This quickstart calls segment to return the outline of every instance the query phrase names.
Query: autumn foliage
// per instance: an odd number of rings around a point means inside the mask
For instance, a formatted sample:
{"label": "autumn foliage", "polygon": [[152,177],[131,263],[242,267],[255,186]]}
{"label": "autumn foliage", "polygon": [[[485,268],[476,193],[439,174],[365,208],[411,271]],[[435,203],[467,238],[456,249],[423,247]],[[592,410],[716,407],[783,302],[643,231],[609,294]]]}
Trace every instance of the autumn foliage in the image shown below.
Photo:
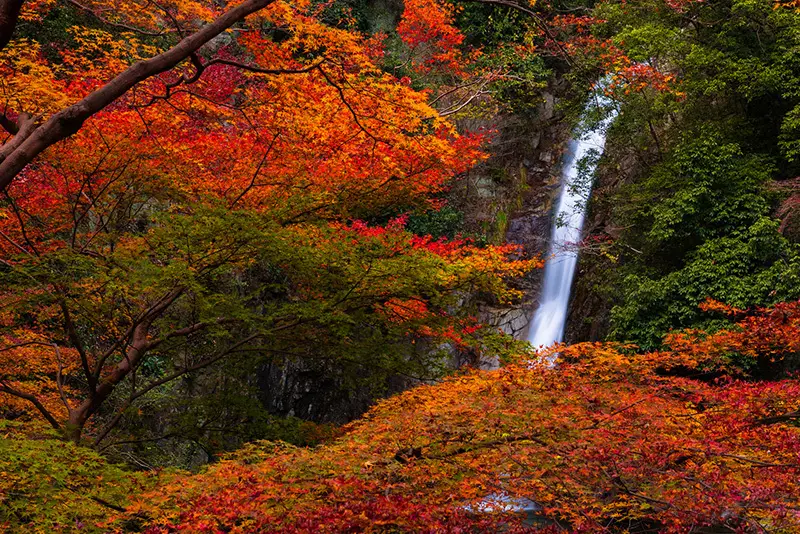
{"label": "autumn foliage", "polygon": [[[505,83],[541,84],[545,56],[556,71],[570,68],[602,88],[615,106],[641,106],[655,105],[677,125],[679,105],[692,89],[669,59],[631,54],[625,42],[607,33],[602,11],[638,8],[625,1],[560,12],[556,3],[488,1],[531,18],[495,51],[470,46],[457,23],[466,6],[439,0],[406,0],[394,36],[358,31],[350,18],[325,19],[335,2],[258,0],[224,3],[202,1],[45,0],[24,2],[16,28],[0,19],[0,91],[4,96],[0,155],[0,528],[25,532],[298,532],[800,532],[800,381],[800,301],[739,309],[708,298],[700,308],[719,328],[672,331],[654,351],[623,343],[583,343],[537,352],[486,323],[485,305],[517,304],[525,294],[514,282],[542,264],[516,247],[458,234],[413,231],[413,216],[442,213],[451,186],[488,157],[489,127],[473,133],[459,120],[473,104],[491,106]],[[408,391],[380,401],[362,417],[307,448],[263,439],[226,454],[246,441],[224,424],[232,421],[246,437],[258,397],[251,395],[243,408],[230,399],[254,388],[256,370],[273,365],[284,373],[315,364],[345,391],[379,395],[400,378]],[[129,456],[139,472],[123,469],[102,456],[182,436],[177,414],[208,435],[200,472],[161,469]],[[653,0],[654,11],[702,30],[694,18],[703,0]],[[457,361],[500,361],[500,369],[453,368]],[[215,418],[180,411],[191,403],[214,405]],[[644,122],[661,158],[660,132],[647,115]],[[509,53],[531,70],[517,76],[502,55]],[[798,2],[777,2],[774,9],[794,9]],[[791,195],[780,213],[792,214]],[[611,236],[597,248],[614,246]]]}
{"label": "autumn foliage", "polygon": [[[787,303],[770,310],[737,310],[709,301],[707,311],[737,314],[736,327],[686,344],[673,337],[666,352],[639,354],[624,345],[589,343],[557,348],[560,357],[555,367],[542,363],[544,354],[527,354],[498,371],[470,371],[433,386],[422,386],[377,404],[365,417],[347,427],[343,438],[313,449],[272,442],[254,443],[196,475],[169,471],[127,481],[112,469],[116,487],[136,486],[123,514],[88,504],[98,491],[90,488],[82,497],[88,501],[72,519],[90,529],[155,532],[353,532],[444,532],[547,531],[600,532],[638,531],[685,532],[711,528],[747,532],[768,528],[781,532],[796,532],[800,518],[796,513],[800,442],[797,426],[799,382],[793,377],[770,381],[754,380],[741,366],[722,370],[720,356],[747,355],[756,358],[797,358],[799,303]],[[74,492],[56,490],[50,498],[80,506]],[[91,475],[84,474],[74,484],[91,484]]]}
{"label": "autumn foliage", "polygon": [[786,533],[800,528],[797,506],[800,438],[796,424],[800,383],[794,378],[764,383],[725,373],[708,374],[706,365],[722,351],[740,351],[755,357],[795,357],[800,303],[791,303],[741,319],[734,330],[717,333],[698,346],[676,343],[668,353],[638,355],[625,346],[589,343],[560,348],[560,362],[553,368],[525,358],[498,371],[475,371],[451,378],[440,385],[421,387],[380,403],[333,444],[310,450],[272,443],[254,444],[195,477],[166,478],[161,489],[134,502],[128,513],[144,513],[153,523],[147,532],[208,531],[344,532],[348,531],[455,532],[536,529],[519,523],[526,516],[513,508],[528,508],[539,528],[583,532],[656,530],[666,532],[686,532],[707,527],[749,532],[765,528]]}
{"label": "autumn foliage", "polygon": [[[452,343],[476,350],[486,330],[469,311],[455,311],[453,303],[482,290],[504,301],[520,296],[506,282],[538,264],[518,257],[515,246],[476,246],[467,240],[415,235],[405,229],[406,212],[438,210],[452,180],[483,159],[481,135],[459,131],[428,102],[430,93],[418,91],[385,69],[384,39],[322,23],[314,3],[265,2],[263,7],[173,68],[146,78],[97,111],[19,172],[5,190],[0,209],[2,347],[0,351],[0,395],[6,415],[42,417],[78,442],[87,428],[96,445],[105,439],[138,399],[163,384],[242,352],[322,355],[329,360],[345,358],[381,336],[397,350],[422,351]],[[70,7],[95,22],[68,26],[56,41],[20,36],[0,51],[6,134],[3,158],[14,155],[54,121],[59,125],[141,65],[180,48],[193,30],[199,35],[230,12],[200,1],[165,7],[156,15],[135,2],[91,2]],[[400,28],[412,47],[428,41],[433,47],[421,65],[456,66],[461,40],[448,7],[435,2],[410,3]],[[148,361],[173,359],[183,339],[197,347],[189,359],[173,360],[160,375],[141,381]],[[45,22],[62,8],[43,3],[28,6],[22,19]],[[401,359],[367,355],[368,365],[392,372],[407,364]],[[313,339],[323,349],[297,348],[297,339]],[[126,400],[114,391],[127,380],[132,388]],[[421,374],[435,362],[409,359]]]}

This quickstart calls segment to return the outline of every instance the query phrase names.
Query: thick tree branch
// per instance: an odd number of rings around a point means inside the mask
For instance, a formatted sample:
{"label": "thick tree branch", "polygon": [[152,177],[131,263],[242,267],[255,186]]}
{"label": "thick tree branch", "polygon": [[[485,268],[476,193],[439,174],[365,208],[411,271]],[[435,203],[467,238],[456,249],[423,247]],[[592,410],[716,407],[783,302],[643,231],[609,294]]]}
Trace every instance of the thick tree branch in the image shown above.
{"label": "thick tree branch", "polygon": [[238,320],[220,317],[212,321],[199,322],[170,332],[164,335],[160,338],[150,342],[147,346],[146,350],[151,350],[157,347],[165,341],[179,337],[185,337],[197,332],[205,329],[211,326],[234,323]]}
{"label": "thick tree branch", "polygon": [[2,124],[3,128],[14,136],[0,148],[0,162],[2,162],[10,155],[14,153],[33,133],[36,129],[36,123],[38,118],[25,113],[20,113],[16,122],[11,121],[4,114]]}
{"label": "thick tree branch", "polygon": [[121,350],[127,343],[130,347],[132,338],[134,338],[138,329],[144,324],[145,332],[156,318],[172,304],[177,299],[183,294],[184,288],[178,287],[165,294],[154,304],[138,317],[123,335],[101,356],[97,360],[95,364],[94,375],[99,379],[103,371],[106,362],[117,350]]}
{"label": "thick tree branch", "polygon": [[[154,320],[158,317],[176,301],[183,293],[184,289],[179,287],[165,294],[137,319],[122,339],[117,341],[96,364],[94,375],[96,386],[92,390],[87,398],[70,412],[68,429],[70,439],[77,443],[80,439],[82,430],[86,422],[112,394],[121,381],[133,373],[146,355],[150,343],[149,338],[149,330]],[[105,360],[119,348],[125,343],[124,356],[106,375],[102,376]]]}
{"label": "thick tree branch", "polygon": [[0,381],[0,393],[6,393],[24,400],[31,402],[43,416],[53,428],[60,431],[61,430],[61,426],[55,418],[34,395],[20,391]]}
{"label": "thick tree branch", "polygon": [[25,0],[0,0],[0,50],[2,50],[10,41],[17,24],[19,13]]}
{"label": "thick tree branch", "polygon": [[0,190],[5,190],[15,177],[40,154],[49,147],[79,131],[84,122],[120,97],[137,84],[155,75],[170,70],[186,59],[211,40],[245,17],[270,5],[276,0],[249,0],[229,10],[214,21],[193,34],[181,40],[178,44],[166,51],[149,59],[135,63],[104,86],[94,91],[80,101],[60,111],[54,115],[8,153],[0,165]]}

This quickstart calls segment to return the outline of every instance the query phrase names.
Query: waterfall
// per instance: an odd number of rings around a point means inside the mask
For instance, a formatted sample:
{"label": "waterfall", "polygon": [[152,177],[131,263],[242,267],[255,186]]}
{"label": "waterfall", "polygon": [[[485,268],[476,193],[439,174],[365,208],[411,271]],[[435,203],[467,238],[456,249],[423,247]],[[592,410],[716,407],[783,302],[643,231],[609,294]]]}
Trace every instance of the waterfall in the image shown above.
{"label": "waterfall", "polygon": [[[604,95],[603,90],[607,83],[607,79],[597,84],[593,95],[585,109],[581,123],[569,141],[563,163],[558,205],[555,213],[539,306],[530,325],[528,340],[535,348],[547,347],[563,340],[570,293],[578,258],[577,246],[580,240],[594,173],[599,158],[604,148],[607,129],[618,113],[612,101]],[[465,506],[466,511],[482,513],[525,513],[533,525],[543,506],[528,498],[510,495],[502,489],[486,496],[475,506]]]}
{"label": "waterfall", "polygon": [[601,83],[585,109],[583,123],[587,122],[589,116],[595,116],[598,111],[603,117],[586,132],[584,127],[579,127],[568,144],[561,174],[561,190],[554,218],[548,254],[545,265],[543,282],[539,304],[529,328],[528,341],[536,348],[550,346],[563,340],[571,288],[578,259],[578,245],[580,241],[594,172],[605,145],[607,129],[617,114],[610,100],[601,93],[605,84]]}

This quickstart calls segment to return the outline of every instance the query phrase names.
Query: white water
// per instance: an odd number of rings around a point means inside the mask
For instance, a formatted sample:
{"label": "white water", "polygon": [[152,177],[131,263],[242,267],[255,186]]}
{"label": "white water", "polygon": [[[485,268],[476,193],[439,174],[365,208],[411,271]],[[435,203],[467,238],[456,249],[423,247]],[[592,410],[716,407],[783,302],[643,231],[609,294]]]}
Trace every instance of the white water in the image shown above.
{"label": "white water", "polygon": [[578,257],[578,245],[581,239],[587,204],[591,190],[591,178],[596,167],[596,161],[604,149],[607,128],[616,116],[616,111],[610,106],[611,102],[605,96],[594,96],[587,105],[587,112],[596,106],[606,110],[605,118],[594,128],[583,135],[578,134],[569,141],[561,175],[561,190],[555,214],[539,304],[529,328],[528,340],[535,348],[548,347],[563,340],[570,295]]}
{"label": "white water", "polygon": [[[610,100],[602,95],[602,88],[605,82],[601,82],[596,93],[587,106],[585,116],[596,106],[605,117],[584,135],[577,133],[569,142],[563,164],[558,207],[555,213],[548,257],[546,262],[540,303],[529,329],[528,340],[535,348],[546,347],[562,341],[568,308],[570,294],[578,257],[577,246],[581,238],[587,203],[591,192],[591,180],[596,167],[596,163],[604,148],[607,130],[617,113]],[[542,507],[530,498],[513,496],[501,490],[484,497],[476,507],[466,506],[467,511],[480,513],[513,512],[526,513],[529,519],[534,518],[542,511]],[[550,357],[548,361],[552,365],[554,357]]]}

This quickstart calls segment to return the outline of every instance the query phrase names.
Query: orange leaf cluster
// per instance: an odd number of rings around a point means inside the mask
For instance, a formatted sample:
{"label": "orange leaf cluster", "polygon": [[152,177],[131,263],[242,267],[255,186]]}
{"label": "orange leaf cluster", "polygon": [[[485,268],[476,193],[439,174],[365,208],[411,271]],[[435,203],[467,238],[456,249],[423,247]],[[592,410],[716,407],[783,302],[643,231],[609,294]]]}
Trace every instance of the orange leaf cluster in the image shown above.
{"label": "orange leaf cluster", "polygon": [[[261,529],[276,532],[364,531],[433,532],[486,532],[528,530],[516,510],[527,506],[545,531],[605,532],[647,529],[676,533],[704,527],[746,532],[766,528],[789,532],[800,528],[800,517],[795,511],[800,503],[800,433],[796,424],[800,381],[793,379],[765,382],[724,379],[709,381],[665,374],[659,354],[635,355],[629,348],[599,343],[557,348],[562,358],[555,369],[523,359],[496,372],[474,371],[433,386],[420,387],[383,402],[349,428],[343,439],[312,451],[271,444],[255,445],[194,477],[178,477],[135,507],[152,517],[152,534],[177,530],[246,532]],[[798,304],[786,304],[739,323],[742,336],[771,337],[760,329],[798,311]],[[785,331],[795,337],[775,335],[769,348],[757,342],[751,349],[794,353],[800,329],[792,314]],[[705,357],[682,347],[674,347],[686,362]],[[739,331],[717,334],[715,339],[739,335]]]}
{"label": "orange leaf cluster", "polygon": [[404,11],[397,31],[404,43],[412,49],[415,70],[420,73],[427,73],[435,69],[441,69],[457,75],[463,75],[466,61],[459,48],[465,38],[454,25],[454,6],[437,0],[406,0],[404,4]]}

